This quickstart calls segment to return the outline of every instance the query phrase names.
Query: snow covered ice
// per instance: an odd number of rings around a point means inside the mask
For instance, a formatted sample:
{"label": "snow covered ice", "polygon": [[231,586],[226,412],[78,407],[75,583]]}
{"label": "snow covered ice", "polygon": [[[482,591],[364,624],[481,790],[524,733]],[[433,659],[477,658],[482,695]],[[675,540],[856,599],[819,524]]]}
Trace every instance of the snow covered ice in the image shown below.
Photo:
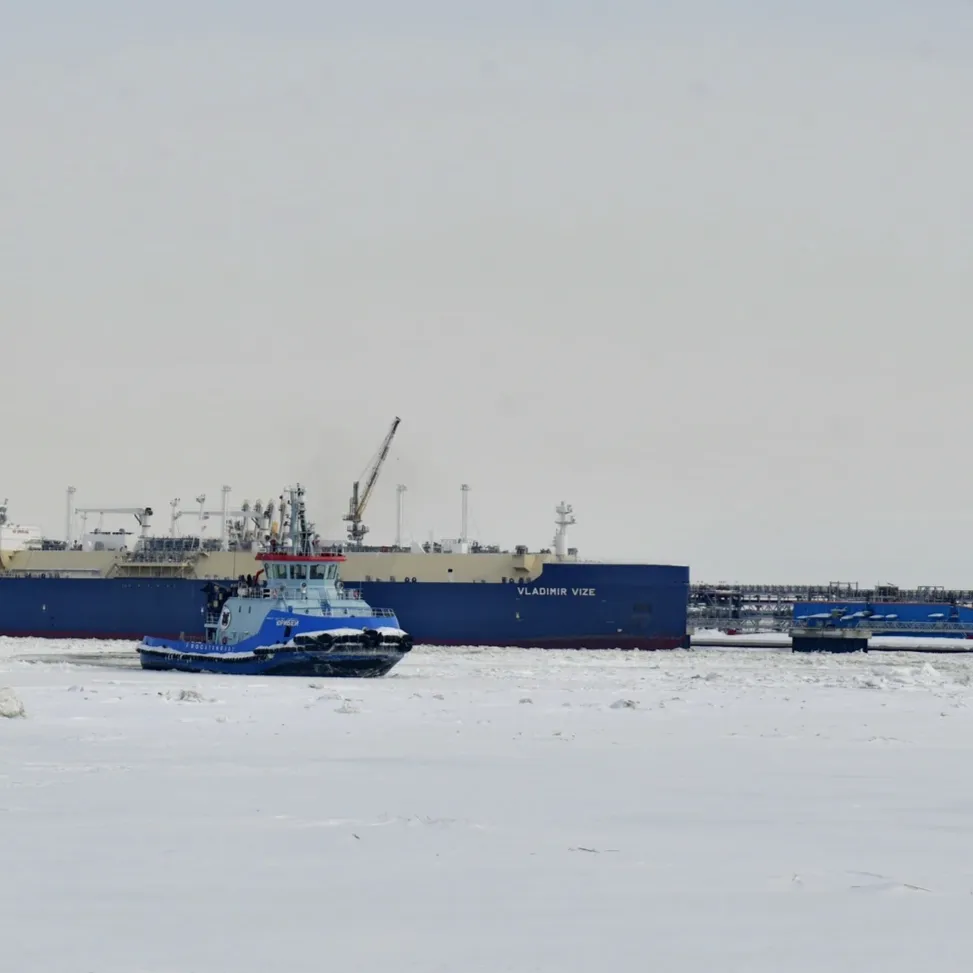
{"label": "snow covered ice", "polygon": [[10,973],[213,973],[356,971],[711,971],[961,970],[972,957],[973,660],[960,656],[803,656],[775,650],[603,653],[418,648],[380,681],[195,676],[140,671],[131,644],[0,639],[0,686],[24,704],[24,717],[0,720],[0,956]]}

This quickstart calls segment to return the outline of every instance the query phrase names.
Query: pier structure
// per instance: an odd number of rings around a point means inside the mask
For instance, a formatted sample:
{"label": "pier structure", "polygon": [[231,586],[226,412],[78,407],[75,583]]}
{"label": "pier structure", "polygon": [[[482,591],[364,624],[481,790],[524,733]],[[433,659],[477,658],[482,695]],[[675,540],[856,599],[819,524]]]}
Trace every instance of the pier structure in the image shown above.
{"label": "pier structure", "polygon": [[872,617],[865,611],[850,613],[838,609],[796,618],[789,631],[793,652],[817,652],[840,653],[869,650],[869,641],[877,635],[907,637],[944,638],[958,644],[953,651],[970,651],[962,644],[973,638],[973,623],[956,620],[928,621],[903,621],[878,615]]}
{"label": "pier structure", "polygon": [[[794,605],[810,603],[835,604],[863,602],[874,605],[893,603],[926,604],[933,606],[973,607],[973,590],[950,589],[940,586],[922,586],[907,590],[891,584],[862,587],[856,582],[831,582],[825,585],[789,584],[717,584],[697,583],[690,586],[687,626],[690,633],[713,630],[729,634],[788,633],[794,627]],[[901,626],[912,625],[924,632],[930,632],[930,623],[900,622]],[[882,632],[888,631],[889,621],[882,626]]]}

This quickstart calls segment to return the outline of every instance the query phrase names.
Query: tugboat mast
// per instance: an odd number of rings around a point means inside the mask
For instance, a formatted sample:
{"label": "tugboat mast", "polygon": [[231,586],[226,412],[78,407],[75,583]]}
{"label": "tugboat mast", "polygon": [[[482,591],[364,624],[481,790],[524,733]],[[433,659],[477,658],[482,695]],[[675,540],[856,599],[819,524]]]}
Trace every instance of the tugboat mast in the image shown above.
{"label": "tugboat mast", "polygon": [[314,555],[313,544],[313,524],[307,520],[304,489],[299,483],[292,487],[287,488],[289,499],[289,511],[290,515],[287,522],[288,532],[288,547],[291,553],[296,555],[309,556]]}

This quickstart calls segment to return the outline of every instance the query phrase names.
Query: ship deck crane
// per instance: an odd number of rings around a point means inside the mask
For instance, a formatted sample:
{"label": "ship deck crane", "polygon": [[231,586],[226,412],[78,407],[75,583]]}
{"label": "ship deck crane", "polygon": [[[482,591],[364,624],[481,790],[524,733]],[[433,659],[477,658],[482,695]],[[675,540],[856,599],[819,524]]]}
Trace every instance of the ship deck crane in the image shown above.
{"label": "ship deck crane", "polygon": [[343,516],[343,520],[349,522],[348,531],[349,541],[353,544],[360,546],[369,528],[362,523],[362,516],[373,489],[382,466],[388,454],[391,443],[401,420],[396,416],[376,455],[367,468],[363,477],[365,481],[364,489],[360,491],[360,480],[354,482],[348,513]]}
{"label": "ship deck crane", "polygon": [[84,522],[89,514],[97,514],[101,517],[106,514],[121,515],[133,515],[141,527],[140,535],[144,538],[148,536],[153,511],[151,507],[104,507],[75,508],[74,513],[81,515]]}

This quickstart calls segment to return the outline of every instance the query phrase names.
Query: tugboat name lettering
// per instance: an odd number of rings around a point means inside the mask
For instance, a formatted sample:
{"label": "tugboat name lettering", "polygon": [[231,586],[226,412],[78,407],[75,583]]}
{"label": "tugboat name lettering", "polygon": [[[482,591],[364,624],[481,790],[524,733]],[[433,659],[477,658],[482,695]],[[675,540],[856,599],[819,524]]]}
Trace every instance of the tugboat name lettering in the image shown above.
{"label": "tugboat name lettering", "polygon": [[574,588],[534,587],[530,588],[518,586],[517,590],[519,595],[526,596],[567,596],[570,589],[571,596],[582,596],[593,597],[597,594],[595,588]]}

